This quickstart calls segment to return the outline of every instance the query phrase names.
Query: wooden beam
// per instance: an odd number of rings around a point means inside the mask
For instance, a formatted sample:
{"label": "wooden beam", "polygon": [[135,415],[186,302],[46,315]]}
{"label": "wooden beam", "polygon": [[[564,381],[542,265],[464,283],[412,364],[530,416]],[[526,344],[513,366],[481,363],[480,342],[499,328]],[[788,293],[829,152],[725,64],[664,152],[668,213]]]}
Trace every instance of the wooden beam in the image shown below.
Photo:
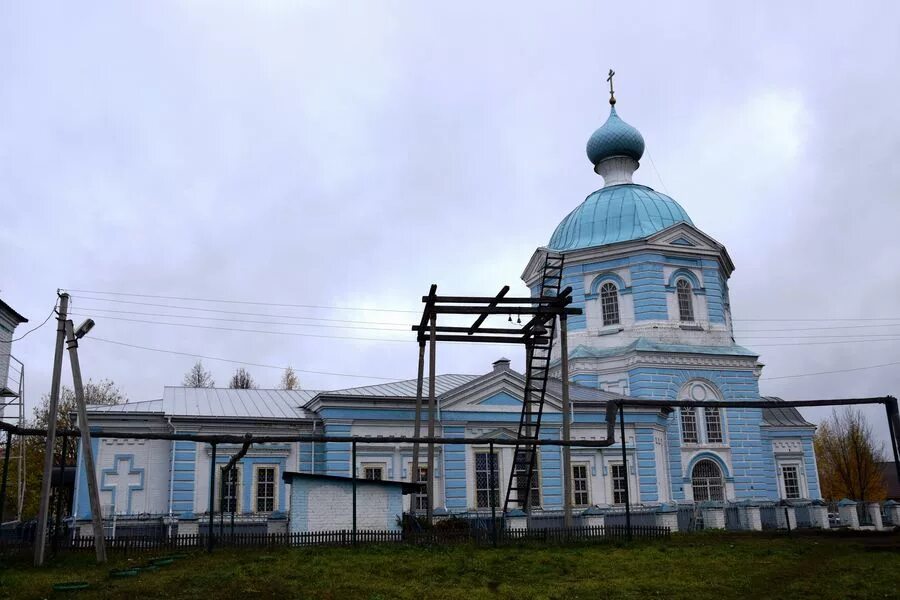
{"label": "wooden beam", "polygon": [[[511,335],[520,335],[524,332],[519,328],[484,328],[482,327],[477,329],[477,333]],[[467,326],[438,326],[435,330],[439,333],[468,333],[472,327]],[[419,331],[419,325],[414,325],[410,328],[414,331]],[[426,327],[426,331],[430,331],[430,328]]]}
{"label": "wooden beam", "polygon": [[563,312],[570,315],[579,315],[583,312],[581,308],[564,306],[520,307],[509,308],[499,307],[453,306],[435,306],[433,312],[440,314],[478,314],[487,313],[490,315],[506,315],[510,313],[519,315],[550,314],[560,314]]}
{"label": "wooden beam", "polygon": [[[488,313],[483,313],[478,316],[468,332],[471,336],[481,325],[489,315]],[[509,286],[504,286],[500,291],[497,296],[488,306],[491,307],[496,307],[497,305],[509,291]]]}

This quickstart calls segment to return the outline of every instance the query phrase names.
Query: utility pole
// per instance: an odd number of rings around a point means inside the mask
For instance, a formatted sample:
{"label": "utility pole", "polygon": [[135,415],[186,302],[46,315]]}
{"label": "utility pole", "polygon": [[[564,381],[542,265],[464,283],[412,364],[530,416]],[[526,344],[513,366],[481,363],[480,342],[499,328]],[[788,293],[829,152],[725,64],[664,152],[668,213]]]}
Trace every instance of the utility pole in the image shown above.
{"label": "utility pole", "polygon": [[105,563],[107,559],[100,501],[89,426],[79,359],[77,351],[78,345],[78,340],[71,320],[66,320],[65,326],[75,394],[79,428],[82,446],[83,466],[86,475],[89,497],[96,558],[98,563]]}
{"label": "utility pole", "polygon": [[[433,439],[435,435],[436,397],[435,395],[436,373],[436,314],[432,314],[430,326],[429,361],[429,393],[428,416],[428,437]],[[428,463],[427,470],[427,522],[430,527],[433,521],[434,497],[434,476],[435,454],[435,443],[429,440],[427,458]]]}
{"label": "utility pole", "polygon": [[[425,342],[423,338],[419,345],[419,352],[416,403],[415,407],[414,438],[419,439],[421,432],[421,420],[423,389],[423,385]],[[417,440],[413,444],[410,483],[419,483],[419,461],[420,445]],[[415,496],[413,496],[412,504],[409,509],[411,513],[415,513]]]}
{"label": "utility pole", "polygon": [[48,425],[38,515],[35,538],[34,565],[40,567],[44,564],[47,535],[47,528],[51,489],[52,470],[56,436],[57,416],[65,335],[65,322],[67,318],[69,295],[65,293],[59,293],[58,324],[49,402]]}

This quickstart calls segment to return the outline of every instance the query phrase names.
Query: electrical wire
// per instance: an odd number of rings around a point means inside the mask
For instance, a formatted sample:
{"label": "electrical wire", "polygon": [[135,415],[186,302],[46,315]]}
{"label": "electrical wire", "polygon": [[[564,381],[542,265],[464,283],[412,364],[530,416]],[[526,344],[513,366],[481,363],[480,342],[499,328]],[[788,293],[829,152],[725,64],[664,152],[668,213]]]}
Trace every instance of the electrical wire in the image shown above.
{"label": "electrical wire", "polygon": [[51,311],[42,323],[18,337],[10,340],[10,343],[22,340],[31,333],[38,330],[46,324],[55,313],[56,315],[57,306],[55,303]]}
{"label": "electrical wire", "polygon": [[[90,340],[127,347],[135,349],[202,359],[219,361],[250,366],[283,370],[287,367],[231,359],[178,351],[144,346],[143,346],[99,337],[91,335]],[[347,377],[370,379],[375,379],[387,381],[401,381],[401,378],[392,378],[380,376],[342,373],[299,369],[291,367],[293,370],[300,373]]]}
{"label": "electrical wire", "polygon": [[760,379],[765,381],[788,379],[824,375],[861,371],[866,370],[900,365],[900,361],[887,363],[851,368],[817,372],[770,377],[761,377]]}
{"label": "electrical wire", "polygon": [[[260,320],[234,319],[215,317],[209,317],[197,315],[185,315],[116,310],[99,307],[80,307],[80,311],[86,311],[79,316],[94,316],[108,317],[108,315],[97,313],[110,313],[162,317],[172,318],[241,323],[309,327],[368,330],[401,332],[410,331],[409,326],[398,324],[393,328],[344,325],[336,325],[312,323],[296,323]],[[88,315],[87,311],[91,311]]]}
{"label": "electrical wire", "polygon": [[83,290],[72,289],[64,291],[75,293],[102,294],[111,295],[176,300],[219,303],[255,305],[280,307],[305,308],[383,312],[408,313],[418,314],[422,311],[403,309],[374,308],[356,307],[348,307],[323,305],[279,303],[252,301],[245,301],[221,299],[199,298],[145,294],[104,291],[92,290]]}

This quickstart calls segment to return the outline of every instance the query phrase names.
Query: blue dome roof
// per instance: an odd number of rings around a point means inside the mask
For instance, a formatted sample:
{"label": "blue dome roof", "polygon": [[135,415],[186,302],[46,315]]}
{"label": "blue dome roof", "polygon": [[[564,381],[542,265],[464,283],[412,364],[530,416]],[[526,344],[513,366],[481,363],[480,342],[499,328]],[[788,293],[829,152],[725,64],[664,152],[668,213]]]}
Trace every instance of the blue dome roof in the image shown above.
{"label": "blue dome roof", "polygon": [[628,156],[637,161],[641,159],[645,146],[644,139],[639,131],[619,118],[613,105],[606,123],[592,134],[587,143],[586,149],[589,160],[595,165],[603,159],[615,156]]}
{"label": "blue dome roof", "polygon": [[624,184],[605,187],[591,194],[557,226],[548,245],[551,250],[568,251],[645,238],[676,223],[683,222],[693,225],[689,216],[675,200],[646,186],[634,184]]}

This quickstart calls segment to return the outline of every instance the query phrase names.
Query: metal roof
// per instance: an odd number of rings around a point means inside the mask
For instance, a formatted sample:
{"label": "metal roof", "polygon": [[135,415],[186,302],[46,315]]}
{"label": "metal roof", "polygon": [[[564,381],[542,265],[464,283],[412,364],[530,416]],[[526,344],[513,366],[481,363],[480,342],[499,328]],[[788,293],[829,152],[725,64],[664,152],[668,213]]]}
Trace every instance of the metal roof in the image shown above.
{"label": "metal roof", "polygon": [[218,417],[269,419],[298,419],[312,416],[300,407],[320,392],[311,390],[236,389],[224,388],[195,388],[166,386],[163,399],[127,403],[113,406],[89,406],[91,413],[116,413],[153,412],[173,416]]}
{"label": "metal roof", "polygon": [[[794,407],[786,407],[782,408],[763,408],[763,420],[765,424],[778,427],[814,427],[814,424],[810,423],[804,419],[798,410]],[[768,396],[763,396],[761,400],[773,402],[783,402],[783,398]]]}
{"label": "metal roof", "polygon": [[[350,396],[400,398],[408,397],[415,398],[417,391],[417,378],[395,382],[350,388],[340,390],[321,392],[322,396],[332,397],[337,396]],[[436,395],[444,394],[479,377],[478,375],[444,374],[446,375],[436,375],[435,382]],[[429,379],[425,377],[423,393],[427,395],[428,383]]]}

